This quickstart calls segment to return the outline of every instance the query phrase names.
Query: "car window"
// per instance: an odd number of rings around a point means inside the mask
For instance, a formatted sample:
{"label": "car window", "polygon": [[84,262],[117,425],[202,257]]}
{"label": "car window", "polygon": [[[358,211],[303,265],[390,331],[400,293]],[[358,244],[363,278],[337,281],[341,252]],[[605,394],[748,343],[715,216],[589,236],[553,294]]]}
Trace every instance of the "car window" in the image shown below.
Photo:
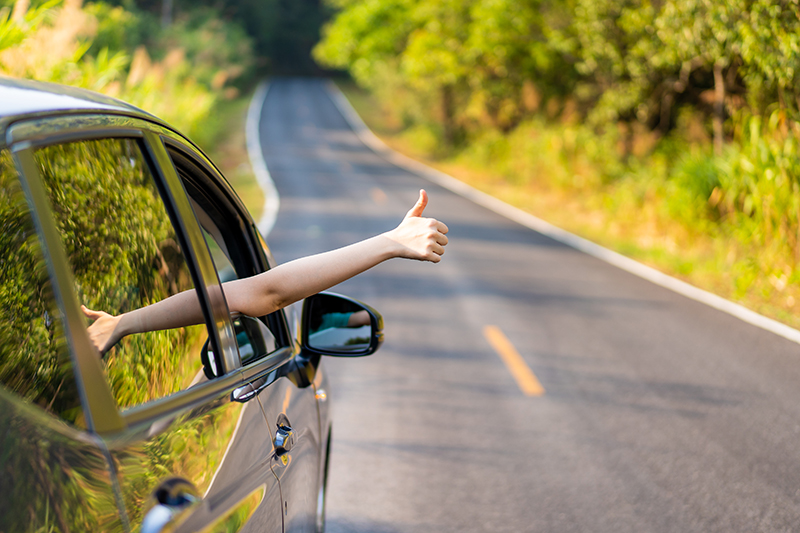
{"label": "car window", "polygon": [[[255,260],[255,243],[250,242],[245,229],[250,226],[235,211],[219,191],[215,191],[206,171],[183,155],[174,150],[170,150],[170,154],[189,195],[190,201],[202,230],[220,280],[223,282],[250,276],[261,272]],[[280,322],[276,313],[275,316],[256,317],[258,322],[235,317],[233,321],[242,364],[247,364],[271,353],[287,343],[280,342]]]}
{"label": "car window", "polygon": [[[76,142],[46,147],[36,151],[35,158],[48,193],[57,227],[61,234],[71,268],[80,302],[88,308],[118,315],[157,302],[194,286],[180,240],[138,141],[133,139],[103,139]],[[198,381],[202,375],[200,351],[208,335],[204,324],[191,327],[129,335],[121,340],[104,357],[109,385],[118,404],[122,408],[136,405],[174,393]]]}
{"label": "car window", "polygon": [[42,249],[10,155],[7,151],[0,151],[0,383],[24,399],[68,421],[81,423],[82,417],[79,397],[72,370],[60,312],[56,305]]}

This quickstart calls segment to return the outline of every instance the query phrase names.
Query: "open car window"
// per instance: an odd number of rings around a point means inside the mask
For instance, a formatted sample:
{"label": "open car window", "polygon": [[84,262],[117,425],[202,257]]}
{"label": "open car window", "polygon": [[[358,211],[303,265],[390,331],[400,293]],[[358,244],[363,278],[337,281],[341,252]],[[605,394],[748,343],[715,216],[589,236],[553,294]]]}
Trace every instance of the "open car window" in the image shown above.
{"label": "open car window", "polygon": [[[248,237],[249,224],[219,190],[205,168],[177,149],[169,149],[170,155],[187,192],[199,223],[201,227],[224,292],[224,282],[256,275],[262,272],[265,266],[258,262],[257,244]],[[289,346],[288,337],[284,332],[280,312],[261,317],[232,316],[232,320],[236,334],[242,365],[246,365],[267,356],[284,346]]]}

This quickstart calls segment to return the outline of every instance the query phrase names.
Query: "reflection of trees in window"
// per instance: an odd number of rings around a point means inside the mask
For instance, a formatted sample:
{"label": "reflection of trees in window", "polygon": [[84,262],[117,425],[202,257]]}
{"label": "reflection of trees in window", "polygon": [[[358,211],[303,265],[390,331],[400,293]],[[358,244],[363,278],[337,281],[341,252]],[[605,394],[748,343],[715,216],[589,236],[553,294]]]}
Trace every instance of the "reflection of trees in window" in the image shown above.
{"label": "reflection of trees in window", "polygon": [[[62,330],[61,314],[54,302],[43,252],[8,152],[0,151],[0,383],[21,397],[71,422],[81,423],[80,402],[70,365],[69,353]],[[26,407],[10,403],[4,393],[0,405],[0,531],[120,531],[122,526],[116,513],[110,483],[97,482],[107,478],[107,466],[102,455],[89,444],[74,441],[73,432],[59,424],[50,424]]]}
{"label": "reflection of trees in window", "polygon": [[84,437],[62,424],[48,424],[22,407],[2,400],[0,405],[0,463],[2,470],[0,477],[0,531],[24,533],[92,531],[115,532],[125,531],[117,512],[106,460],[100,450]]}
{"label": "reflection of trees in window", "polygon": [[[137,141],[120,139],[79,142],[45,148],[37,152],[37,162],[49,192],[54,214],[74,274],[77,291],[82,303],[91,308],[119,314],[153,303],[193,286],[177,237]],[[188,384],[199,367],[199,353],[203,327],[193,327],[128,336],[108,356],[108,378],[117,401],[121,407],[134,405],[175,392]]]}
{"label": "reflection of trees in window", "polygon": [[80,401],[70,367],[70,360],[61,325],[60,313],[54,302],[44,257],[10,155],[3,150],[0,154],[0,382],[24,398],[70,421],[75,421],[80,411]]}

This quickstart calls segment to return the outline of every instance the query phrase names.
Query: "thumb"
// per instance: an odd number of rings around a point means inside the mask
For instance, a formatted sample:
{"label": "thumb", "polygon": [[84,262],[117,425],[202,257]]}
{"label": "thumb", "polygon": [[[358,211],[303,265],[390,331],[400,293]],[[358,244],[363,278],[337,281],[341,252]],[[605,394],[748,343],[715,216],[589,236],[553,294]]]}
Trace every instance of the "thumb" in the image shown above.
{"label": "thumb", "polygon": [[81,305],[81,309],[85,316],[90,319],[95,320],[101,317],[103,313],[96,311],[94,311],[89,309],[83,305]]}
{"label": "thumb", "polygon": [[428,197],[427,193],[424,189],[420,189],[420,195],[418,200],[412,209],[408,211],[405,218],[416,217],[422,216],[422,214],[428,202]]}

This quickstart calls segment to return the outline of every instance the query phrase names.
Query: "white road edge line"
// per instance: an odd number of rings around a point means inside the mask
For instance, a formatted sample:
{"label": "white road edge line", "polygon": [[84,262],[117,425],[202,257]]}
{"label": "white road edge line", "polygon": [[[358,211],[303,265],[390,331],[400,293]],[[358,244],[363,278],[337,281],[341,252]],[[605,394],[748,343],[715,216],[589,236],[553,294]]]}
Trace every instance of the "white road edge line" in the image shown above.
{"label": "white road edge line", "polygon": [[242,421],[249,402],[248,403],[244,403],[234,429],[223,456],[219,463],[215,472],[203,496],[204,500],[209,493],[225,461],[238,433]]}
{"label": "white road edge line", "polygon": [[251,100],[248,109],[246,121],[246,141],[248,156],[257,181],[265,196],[265,202],[261,217],[257,223],[258,228],[264,238],[268,236],[274,226],[280,206],[280,197],[270,174],[263,156],[259,125],[263,108],[270,86],[269,81],[262,81],[257,87]]}
{"label": "white road edge line", "polygon": [[658,285],[731,315],[745,322],[773,333],[796,343],[800,344],[800,331],[711,293],[696,287],[564,230],[478,190],[442,172],[394,151],[386,145],[369,129],[337,86],[331,80],[326,85],[328,94],[345,119],[364,144],[391,163],[439,185],[503,216],[549,237]]}

